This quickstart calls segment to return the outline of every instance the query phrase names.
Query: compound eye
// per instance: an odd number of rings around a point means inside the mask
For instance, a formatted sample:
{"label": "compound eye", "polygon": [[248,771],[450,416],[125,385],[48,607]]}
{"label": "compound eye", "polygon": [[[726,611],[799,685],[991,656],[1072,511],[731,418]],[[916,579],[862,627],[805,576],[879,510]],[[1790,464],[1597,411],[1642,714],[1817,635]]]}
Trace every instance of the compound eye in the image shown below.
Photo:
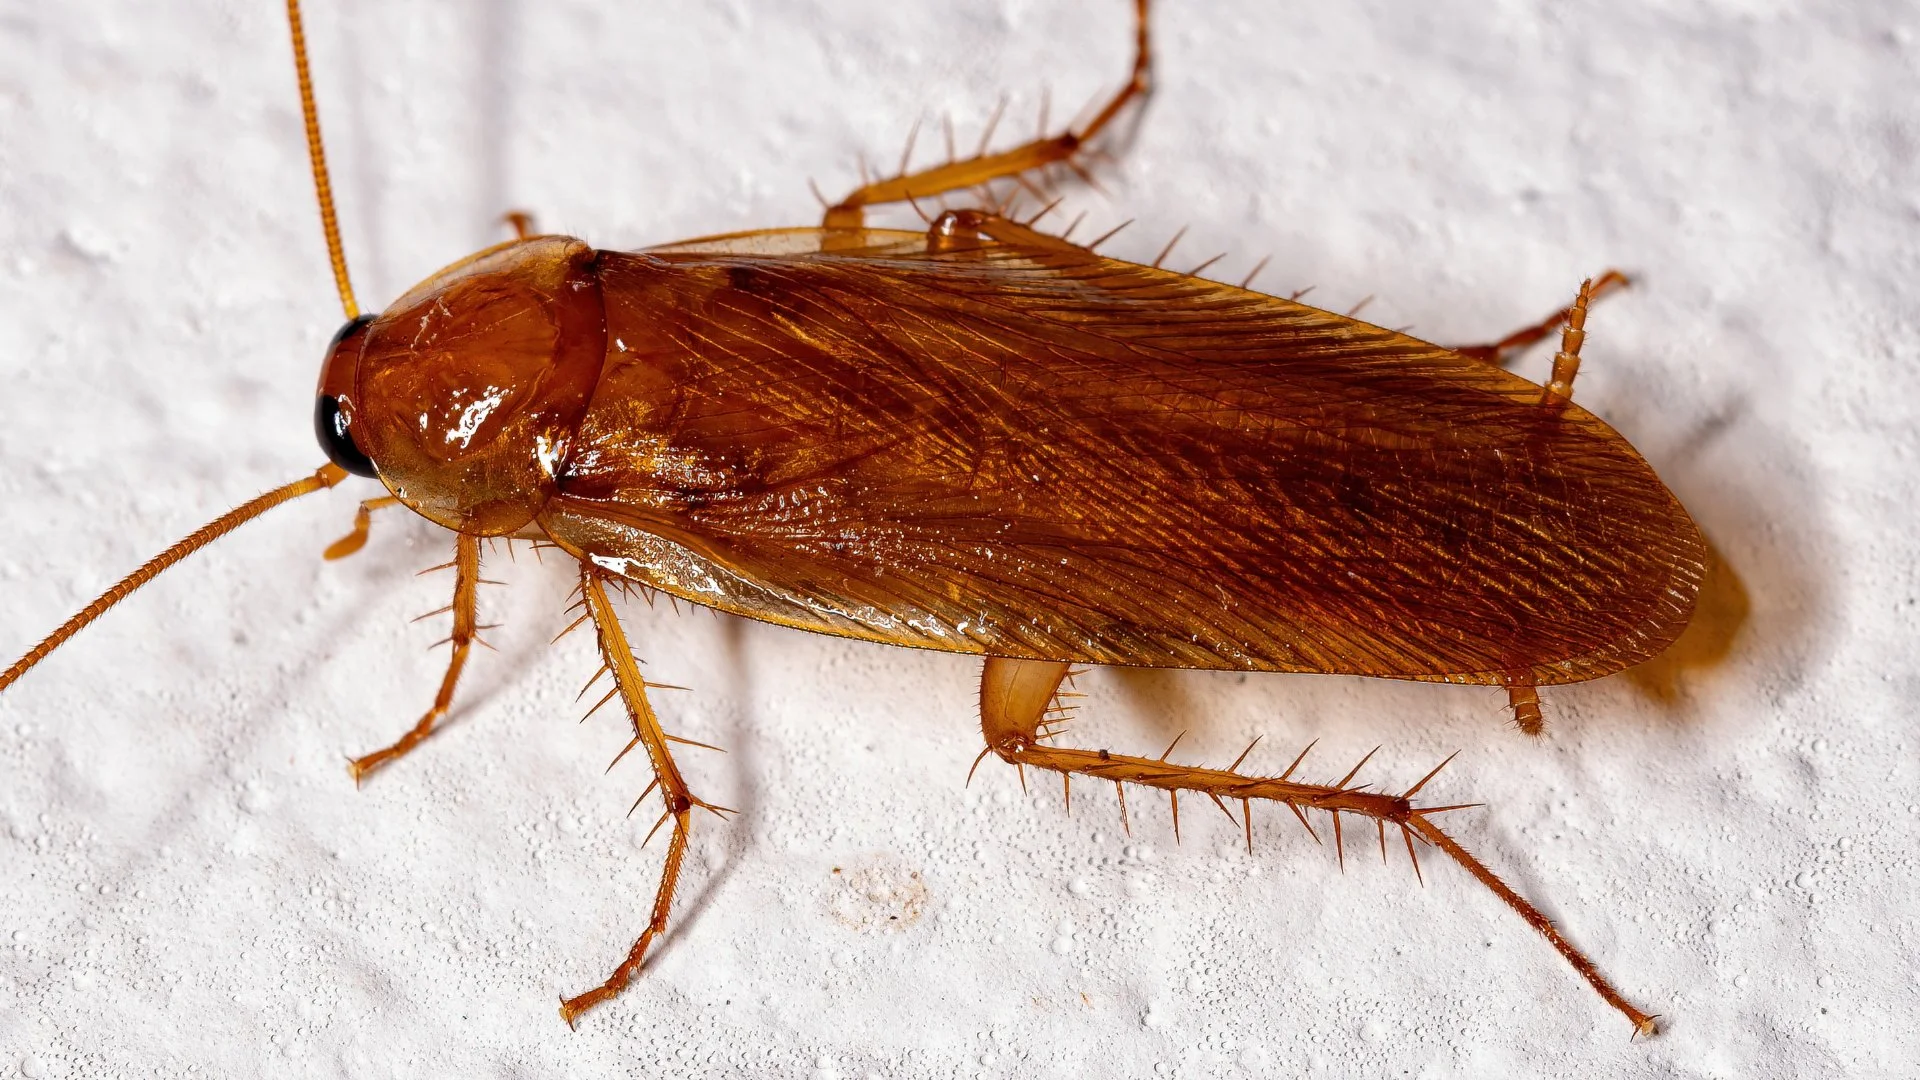
{"label": "compound eye", "polygon": [[315,411],[316,436],[326,454],[335,465],[355,475],[370,478],[378,477],[372,461],[356,446],[350,431],[351,414],[343,399],[352,393],[365,329],[372,320],[372,316],[363,316],[346,324],[333,339],[323,366]]}
{"label": "compound eye", "polygon": [[316,401],[315,419],[316,433],[325,453],[334,464],[352,474],[369,478],[377,478],[377,472],[372,462],[355,445],[350,434],[347,414],[342,411],[339,400],[331,395],[320,395]]}

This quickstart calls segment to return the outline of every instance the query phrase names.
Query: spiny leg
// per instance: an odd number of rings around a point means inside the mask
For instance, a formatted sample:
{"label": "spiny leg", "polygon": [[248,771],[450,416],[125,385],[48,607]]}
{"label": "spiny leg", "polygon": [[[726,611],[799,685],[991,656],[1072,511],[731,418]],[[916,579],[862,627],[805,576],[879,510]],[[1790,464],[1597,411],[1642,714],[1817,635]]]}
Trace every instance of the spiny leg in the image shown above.
{"label": "spiny leg", "polygon": [[1151,62],[1147,16],[1148,0],[1136,0],[1136,53],[1129,80],[1081,130],[1040,137],[1002,152],[982,153],[909,174],[897,175],[862,185],[824,212],[823,226],[830,229],[858,229],[864,225],[864,208],[941,195],[946,192],[970,188],[1058,164],[1078,169],[1076,158],[1092,140],[1132,102],[1149,93]]}
{"label": "spiny leg", "polygon": [[1505,366],[1516,353],[1548,338],[1557,330],[1564,330],[1578,311],[1584,320],[1584,310],[1587,304],[1610,293],[1627,287],[1631,282],[1626,275],[1617,270],[1610,269],[1588,283],[1590,290],[1583,286],[1582,297],[1573,307],[1560,309],[1541,321],[1518,330],[1493,343],[1453,348],[1455,352],[1499,366]]}
{"label": "spiny leg", "polygon": [[361,502],[357,510],[351,532],[332,543],[324,550],[323,557],[327,560],[336,560],[350,556],[361,550],[367,541],[370,531],[371,514],[375,511],[400,504],[398,497],[386,496]]}
{"label": "spiny leg", "polygon": [[452,656],[433,705],[410,730],[390,746],[349,761],[350,771],[357,784],[370,772],[410,751],[428,736],[437,722],[445,717],[450,709],[456,685],[479,629],[477,622],[477,596],[480,563],[479,538],[465,534],[457,534],[454,567],[456,575],[453,601],[449,607],[453,618],[452,632],[448,640],[452,646]]}
{"label": "spiny leg", "polygon": [[693,798],[667,746],[672,737],[664,732],[645,692],[647,686],[611,605],[600,574],[583,561],[581,568],[580,596],[585,615],[595,626],[604,671],[612,676],[615,686],[603,703],[617,694],[624,704],[634,733],[628,749],[638,744],[645,749],[656,779],[641,797],[658,787],[665,809],[655,829],[672,821],[669,847],[647,926],[603,985],[562,1001],[561,1016],[571,1027],[582,1012],[622,991],[642,966],[647,950],[666,929],[677,882],[690,837],[690,811],[697,806],[721,815],[729,810]]}
{"label": "spiny leg", "polygon": [[1548,940],[1605,1001],[1632,1021],[1637,1034],[1653,1034],[1656,1018],[1634,1007],[1599,972],[1592,962],[1561,935],[1552,922],[1434,823],[1431,816],[1462,806],[1413,806],[1410,801],[1439,771],[1438,767],[1399,796],[1349,786],[1360,766],[1330,786],[1292,780],[1305,752],[1279,777],[1248,776],[1235,771],[1246,754],[1224,770],[1171,763],[1165,754],[1155,759],[1045,745],[1042,728],[1060,683],[1069,670],[1066,664],[988,657],[983,668],[980,703],[987,750],[1013,764],[1112,781],[1120,791],[1128,783],[1167,791],[1172,799],[1182,790],[1207,796],[1225,810],[1224,800],[1239,800],[1251,845],[1250,803],[1256,798],[1286,804],[1306,826],[1305,810],[1321,810],[1332,814],[1336,850],[1340,848],[1342,814],[1376,821],[1384,856],[1386,828],[1398,827],[1417,872],[1416,838],[1442,851],[1493,892]]}

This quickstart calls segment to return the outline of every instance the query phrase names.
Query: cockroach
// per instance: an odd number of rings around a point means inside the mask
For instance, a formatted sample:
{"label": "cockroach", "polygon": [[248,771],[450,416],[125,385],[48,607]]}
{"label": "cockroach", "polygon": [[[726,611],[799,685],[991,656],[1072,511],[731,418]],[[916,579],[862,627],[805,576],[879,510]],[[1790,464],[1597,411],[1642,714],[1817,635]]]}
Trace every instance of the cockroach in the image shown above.
{"label": "cockroach", "polygon": [[[314,416],[327,465],[221,515],[128,575],[0,674],[0,690],[157,574],[273,507],[360,475],[383,484],[329,558],[358,548],[375,510],[399,504],[454,533],[451,660],[430,709],[392,745],[351,760],[357,780],[413,750],[447,714],[476,635],[482,540],[532,539],[578,561],[577,626],[591,625],[609,687],[652,770],[668,846],[648,924],[602,984],[562,1001],[567,1023],[628,985],[667,926],[696,811],[730,814],[690,791],[614,610],[611,593],[636,586],[756,620],[852,639],[981,656],[982,751],[1019,767],[1114,783],[1161,791],[1206,798],[1251,832],[1254,800],[1328,815],[1337,849],[1347,823],[1371,823],[1384,852],[1393,832],[1418,871],[1422,846],[1446,854],[1533,926],[1640,1035],[1656,1029],[1543,914],[1436,824],[1448,807],[1414,802],[1445,762],[1396,795],[1353,784],[1360,764],[1331,784],[1295,779],[1305,752],[1277,777],[1192,764],[1061,745],[1061,685],[1074,668],[1098,665],[1329,673],[1505,687],[1519,728],[1542,731],[1537,687],[1601,678],[1659,654],[1688,623],[1705,567],[1703,539],[1687,512],[1624,438],[1571,400],[1590,302],[1621,276],[1584,283],[1570,308],[1492,345],[1449,349],[1286,299],[1101,254],[989,200],[928,215],[924,231],[869,228],[865,212],[1082,168],[1087,147],[1150,92],[1148,0],[1135,0],[1135,56],[1126,84],[1083,124],[1015,146],[865,183],[827,208],[820,226],[742,232],[621,253],[531,230],[444,268],[373,316],[360,314],[340,239],[296,0],[286,4],[317,201],[346,322],[325,353]],[[1503,370],[1501,360],[1559,329],[1561,345],[1545,387]]]}

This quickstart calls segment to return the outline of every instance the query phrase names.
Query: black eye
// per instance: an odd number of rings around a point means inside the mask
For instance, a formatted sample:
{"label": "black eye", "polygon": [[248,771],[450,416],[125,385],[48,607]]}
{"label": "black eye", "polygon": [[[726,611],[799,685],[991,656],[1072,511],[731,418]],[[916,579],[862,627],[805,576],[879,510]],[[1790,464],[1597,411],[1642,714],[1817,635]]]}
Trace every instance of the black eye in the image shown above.
{"label": "black eye", "polygon": [[329,394],[317,397],[315,416],[316,434],[329,459],[336,465],[352,474],[369,478],[378,477],[374,465],[355,445],[348,430],[347,418],[340,408],[338,400]]}

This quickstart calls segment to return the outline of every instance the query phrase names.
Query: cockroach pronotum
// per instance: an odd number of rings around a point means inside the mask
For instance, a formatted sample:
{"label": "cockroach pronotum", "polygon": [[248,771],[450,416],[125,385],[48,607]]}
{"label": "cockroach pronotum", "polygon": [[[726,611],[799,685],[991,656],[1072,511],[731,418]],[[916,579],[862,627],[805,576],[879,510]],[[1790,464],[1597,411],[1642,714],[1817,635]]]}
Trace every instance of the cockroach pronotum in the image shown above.
{"label": "cockroach pronotum", "polygon": [[[359,313],[336,221],[296,0],[287,5],[319,210],[347,323],[327,350],[316,397],[316,431],[330,462],[213,520],[114,585],[0,675],[1,690],[153,576],[269,509],[360,475],[385,484],[329,557],[356,549],[376,508],[400,504],[455,533],[452,658],[430,710],[392,745],[351,760],[358,779],[410,752],[445,718],[476,634],[482,539],[529,539],[578,561],[576,626],[592,628],[609,685],[652,772],[668,848],[648,922],[603,983],[562,1001],[567,1022],[626,987],[667,925],[696,810],[729,814],[689,790],[612,606],[612,592],[637,587],[769,623],[864,641],[980,655],[983,751],[1019,768],[1113,783],[1165,791],[1177,818],[1180,794],[1213,802],[1251,836],[1254,803],[1280,802],[1312,832],[1308,811],[1326,815],[1335,843],[1355,821],[1417,860],[1423,846],[1451,858],[1533,926],[1640,1035],[1656,1029],[1548,919],[1437,824],[1446,807],[1414,802],[1440,766],[1396,794],[1353,784],[1360,765],[1329,784],[1238,771],[1246,755],[1221,769],[1061,745],[1060,687],[1073,668],[1096,665],[1342,674],[1505,687],[1519,728],[1541,733],[1538,686],[1597,679],[1659,654],[1687,625],[1705,568],[1704,541],[1686,511],[1624,438],[1571,400],[1589,304],[1618,274],[1584,283],[1570,308],[1492,345],[1450,349],[1295,302],[1152,266],[1118,261],[991,200],[995,182],[1029,190],[1044,170],[1081,170],[1086,149],[1149,93],[1148,0],[1136,0],[1135,58],[1126,83],[1084,123],[1019,145],[865,183],[827,208],[820,226],[750,231],[619,253],[531,230],[443,269],[372,317]],[[869,228],[866,210],[986,191],[975,204],[928,211],[924,230]],[[1545,387],[1504,371],[1500,360],[1559,331],[1560,349]]]}

